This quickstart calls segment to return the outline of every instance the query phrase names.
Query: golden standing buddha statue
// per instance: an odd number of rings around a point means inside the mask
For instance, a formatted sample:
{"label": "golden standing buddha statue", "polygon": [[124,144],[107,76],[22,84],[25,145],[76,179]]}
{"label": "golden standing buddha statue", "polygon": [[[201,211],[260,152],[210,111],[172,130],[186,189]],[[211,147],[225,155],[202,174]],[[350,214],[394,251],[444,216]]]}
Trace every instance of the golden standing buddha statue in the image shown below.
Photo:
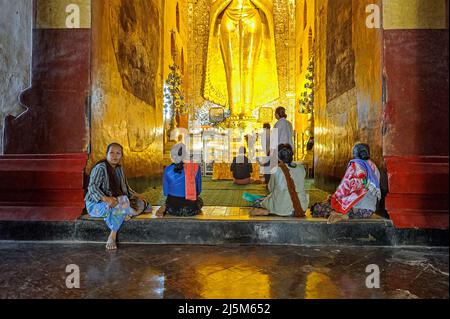
{"label": "golden standing buddha statue", "polygon": [[251,116],[251,112],[254,108],[271,102],[278,99],[279,95],[273,20],[273,7],[272,0],[212,0],[210,16],[210,29],[206,73],[204,91],[204,98],[216,104],[230,107],[232,116],[242,118]]}

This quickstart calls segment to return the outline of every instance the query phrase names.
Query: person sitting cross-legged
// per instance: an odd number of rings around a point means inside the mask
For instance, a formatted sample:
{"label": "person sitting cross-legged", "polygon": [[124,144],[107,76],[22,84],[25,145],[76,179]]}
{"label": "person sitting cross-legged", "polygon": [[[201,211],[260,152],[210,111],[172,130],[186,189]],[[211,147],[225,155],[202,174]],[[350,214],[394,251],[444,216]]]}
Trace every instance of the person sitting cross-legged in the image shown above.
{"label": "person sitting cross-legged", "polygon": [[255,181],[251,177],[253,170],[252,165],[249,161],[248,157],[246,155],[246,147],[240,147],[238,156],[234,157],[231,165],[229,170],[233,173],[234,183],[237,185],[247,185],[252,183]]}
{"label": "person sitting cross-legged", "polygon": [[312,216],[318,218],[328,218],[328,223],[334,223],[351,219],[362,218],[370,218],[376,210],[377,204],[381,198],[380,181],[380,173],[377,167],[370,159],[370,149],[367,144],[357,143],[353,149],[353,158],[349,163],[344,176],[336,191],[323,202],[314,204],[311,208]]}
{"label": "person sitting cross-legged", "polygon": [[195,216],[200,213],[203,206],[202,198],[199,196],[202,190],[202,183],[200,167],[197,163],[190,163],[188,160],[186,145],[182,143],[177,143],[171,150],[171,156],[173,163],[165,169],[163,177],[163,190],[164,196],[167,196],[165,204],[157,211],[156,216],[161,217],[167,214],[174,216],[183,217]]}
{"label": "person sitting cross-legged", "polygon": [[270,193],[268,196],[261,196],[244,193],[243,198],[253,203],[253,208],[249,211],[252,216],[262,215],[275,215],[289,217],[304,217],[308,206],[309,197],[305,190],[304,186],[306,173],[304,167],[301,165],[293,163],[293,150],[290,144],[281,144],[278,148],[278,154],[279,162],[278,167],[274,168],[268,185],[268,189]]}

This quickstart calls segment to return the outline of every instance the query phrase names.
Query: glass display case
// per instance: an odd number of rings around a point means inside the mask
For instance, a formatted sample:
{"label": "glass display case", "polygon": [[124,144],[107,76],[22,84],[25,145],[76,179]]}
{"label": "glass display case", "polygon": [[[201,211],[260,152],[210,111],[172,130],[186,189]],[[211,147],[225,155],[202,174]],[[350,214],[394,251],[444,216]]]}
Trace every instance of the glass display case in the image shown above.
{"label": "glass display case", "polygon": [[215,169],[225,170],[229,170],[229,166],[233,160],[238,154],[241,146],[245,147],[247,151],[246,155],[252,163],[257,163],[257,158],[265,155],[263,149],[261,141],[262,137],[261,132],[251,132],[247,133],[240,130],[225,129],[208,127],[204,127],[196,132],[191,132],[191,143],[193,158],[197,161],[201,161],[202,172],[203,176],[212,176]]}

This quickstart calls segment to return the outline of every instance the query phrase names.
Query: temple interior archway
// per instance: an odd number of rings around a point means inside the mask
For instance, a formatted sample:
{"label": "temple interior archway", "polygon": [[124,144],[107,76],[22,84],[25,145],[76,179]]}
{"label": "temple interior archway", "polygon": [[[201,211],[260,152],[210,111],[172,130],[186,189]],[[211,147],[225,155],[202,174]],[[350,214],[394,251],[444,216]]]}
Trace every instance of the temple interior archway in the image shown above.
{"label": "temple interior archway", "polygon": [[[221,184],[230,182],[229,162],[241,146],[247,147],[252,161],[261,155],[263,124],[276,124],[275,107],[283,106],[292,125],[295,161],[303,163],[308,173],[308,184],[318,192],[328,193],[334,191],[345,171],[355,142],[365,142],[371,146],[372,159],[384,174],[383,189],[390,217],[395,216],[396,226],[440,226],[448,211],[448,188],[443,190],[435,184],[448,176],[448,108],[448,13],[448,0],[411,0],[405,5],[400,0],[97,0],[33,0],[33,6],[23,1],[11,10],[17,16],[5,14],[5,25],[19,25],[18,33],[5,34],[5,47],[0,53],[1,61],[15,61],[19,64],[2,63],[6,74],[13,74],[2,88],[3,155],[8,156],[43,156],[44,160],[61,159],[69,164],[71,155],[88,175],[94,163],[103,158],[107,143],[118,142],[124,146],[124,164],[135,188],[157,195],[164,167],[170,164],[170,148],[182,137],[194,157],[201,162],[203,177],[211,185],[212,197],[230,190]],[[76,205],[82,205],[82,185],[77,174],[76,195]],[[257,162],[253,173],[261,179]],[[20,205],[33,197],[16,199]],[[87,165],[80,164],[87,157]]]}
{"label": "temple interior archway", "polygon": [[[218,71],[212,73],[208,63],[208,56],[211,49],[211,0],[147,1],[142,0],[129,2],[117,1],[97,1],[93,6],[92,44],[93,60],[91,71],[93,92],[90,164],[95,163],[100,158],[107,141],[114,139],[126,145],[126,162],[130,176],[135,178],[136,188],[141,189],[145,185],[158,186],[162,167],[171,163],[169,152],[181,133],[197,160],[201,161],[204,177],[214,190],[216,181],[230,181],[229,164],[241,146],[255,146],[250,155],[255,163],[262,150],[262,127],[264,123],[275,124],[274,109],[279,106],[284,106],[294,129],[295,160],[304,163],[310,184],[322,196],[336,187],[345,170],[354,142],[365,141],[371,145],[374,159],[378,166],[382,166],[381,114],[382,110],[382,41],[380,29],[368,29],[366,7],[374,1],[274,0],[272,14],[273,49],[264,51],[264,56],[273,55],[270,61],[275,64],[277,99],[267,99],[265,104],[253,104],[242,117],[233,117],[223,79],[214,79]],[[272,76],[249,78],[257,88],[275,80]],[[227,202],[236,201],[238,207],[246,202],[235,197]],[[146,21],[148,14],[155,23],[150,25]],[[178,89],[177,98],[173,98],[171,92]],[[212,197],[222,193],[213,190]],[[220,91],[213,98],[212,90]],[[211,89],[213,82],[220,83]],[[155,35],[146,39],[145,34]]]}

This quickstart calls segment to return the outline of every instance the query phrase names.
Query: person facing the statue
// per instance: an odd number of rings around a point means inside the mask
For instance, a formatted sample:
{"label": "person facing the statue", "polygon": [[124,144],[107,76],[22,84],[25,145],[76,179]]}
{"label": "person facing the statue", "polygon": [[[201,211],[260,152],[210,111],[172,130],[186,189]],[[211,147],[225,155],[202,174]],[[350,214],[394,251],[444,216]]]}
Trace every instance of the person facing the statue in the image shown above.
{"label": "person facing the statue", "polygon": [[277,129],[278,137],[278,145],[283,144],[289,144],[294,151],[295,151],[294,143],[293,139],[294,133],[293,127],[291,122],[287,120],[286,108],[279,106],[275,111],[275,116],[277,120],[276,125],[275,123],[274,129]]}
{"label": "person facing the statue", "polygon": [[210,28],[206,72],[204,88],[204,98],[218,105],[229,106],[232,117],[242,118],[251,116],[251,112],[255,107],[267,104],[279,98],[278,80],[276,60],[273,14],[273,4],[271,0],[213,0],[210,13]]}

